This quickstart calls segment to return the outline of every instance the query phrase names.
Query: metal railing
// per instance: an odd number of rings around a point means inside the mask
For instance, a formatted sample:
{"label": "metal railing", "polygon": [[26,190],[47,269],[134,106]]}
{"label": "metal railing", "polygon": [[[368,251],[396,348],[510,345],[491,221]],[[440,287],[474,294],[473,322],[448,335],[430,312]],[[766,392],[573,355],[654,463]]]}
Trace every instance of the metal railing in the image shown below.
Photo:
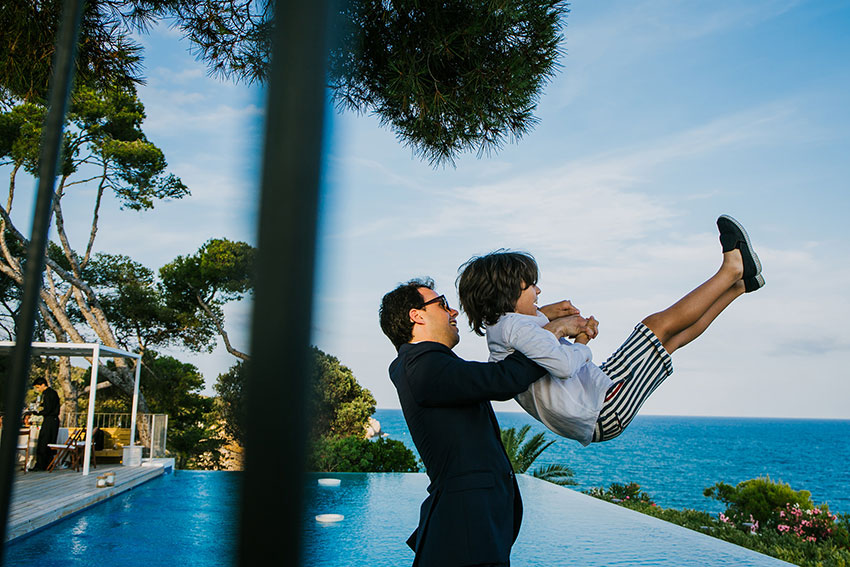
{"label": "metal railing", "polygon": [[[149,453],[150,458],[162,458],[166,456],[168,421],[168,414],[162,414],[142,413],[137,416],[138,420],[147,423],[150,432]],[[132,413],[94,413],[94,428],[121,428],[130,429],[132,422]],[[86,427],[87,413],[66,413],[61,423],[63,427]]]}
{"label": "metal railing", "polygon": [[[131,428],[132,413],[94,413],[94,427],[108,428]],[[87,414],[83,412],[77,413],[66,413],[61,423],[63,427],[85,427]],[[142,414],[138,414],[139,419],[149,419],[149,416],[165,414]]]}

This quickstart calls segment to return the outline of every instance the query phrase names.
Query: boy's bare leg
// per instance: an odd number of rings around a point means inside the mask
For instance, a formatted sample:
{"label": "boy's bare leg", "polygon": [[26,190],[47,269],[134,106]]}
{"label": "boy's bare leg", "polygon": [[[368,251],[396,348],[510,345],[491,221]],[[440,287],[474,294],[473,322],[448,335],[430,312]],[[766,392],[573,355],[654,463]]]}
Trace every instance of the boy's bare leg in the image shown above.
{"label": "boy's bare leg", "polygon": [[744,281],[738,281],[730,288],[725,292],[721,296],[695,323],[682,331],[672,336],[666,341],[661,341],[666,351],[671,354],[676,350],[684,346],[702,334],[720,313],[735,299],[745,292]]}
{"label": "boy's bare leg", "polygon": [[[670,353],[699,336],[708,326],[733,300],[745,291],[741,279],[743,272],[743,263],[740,251],[735,249],[723,254],[723,262],[718,272],[705,282],[667,309],[649,316],[642,321],[659,339],[666,350]],[[674,340],[680,333],[682,336]]]}

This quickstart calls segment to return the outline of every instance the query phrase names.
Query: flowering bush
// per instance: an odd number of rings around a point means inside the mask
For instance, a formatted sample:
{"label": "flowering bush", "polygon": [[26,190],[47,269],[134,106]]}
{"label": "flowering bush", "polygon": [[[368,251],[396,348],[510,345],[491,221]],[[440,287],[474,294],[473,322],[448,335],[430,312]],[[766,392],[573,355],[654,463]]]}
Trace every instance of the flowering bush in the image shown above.
{"label": "flowering bush", "polygon": [[718,514],[720,522],[731,525],[731,526],[740,528],[753,534],[757,533],[760,525],[759,520],[755,519],[751,513],[748,518],[745,518],[741,512],[730,512],[730,517],[723,513]]}
{"label": "flowering bush", "polygon": [[813,508],[810,492],[804,490],[796,491],[785,483],[774,481],[768,477],[743,481],[735,486],[721,482],[705,489],[704,495],[728,504],[724,514],[725,520],[721,518],[724,523],[730,523],[740,528],[754,532],[760,529],[775,529],[780,522],[779,511],[791,504],[805,510]]}
{"label": "flowering bush", "polygon": [[781,533],[788,533],[810,542],[815,542],[830,538],[833,534],[838,516],[830,513],[827,507],[803,510],[799,505],[786,504],[785,509],[779,511],[778,515],[780,519],[776,529]]}

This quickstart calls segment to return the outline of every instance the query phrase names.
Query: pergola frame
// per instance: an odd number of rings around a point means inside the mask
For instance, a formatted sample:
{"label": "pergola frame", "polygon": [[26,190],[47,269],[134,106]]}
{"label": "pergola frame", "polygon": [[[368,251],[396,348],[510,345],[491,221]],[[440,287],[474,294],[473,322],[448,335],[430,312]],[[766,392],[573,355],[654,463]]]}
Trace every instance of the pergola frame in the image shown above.
{"label": "pergola frame", "polygon": [[[131,358],[136,359],[136,364],[131,422],[130,447],[135,446],[136,423],[140,381],[141,355],[95,343],[56,343],[32,342],[31,347],[31,355],[46,356],[91,357],[91,375],[88,408],[86,426],[86,436],[83,468],[82,475],[87,476],[89,472],[92,448],[95,400],[96,396],[99,361],[101,357],[112,358]],[[15,342],[5,341],[0,341],[0,355],[11,354],[15,346]]]}

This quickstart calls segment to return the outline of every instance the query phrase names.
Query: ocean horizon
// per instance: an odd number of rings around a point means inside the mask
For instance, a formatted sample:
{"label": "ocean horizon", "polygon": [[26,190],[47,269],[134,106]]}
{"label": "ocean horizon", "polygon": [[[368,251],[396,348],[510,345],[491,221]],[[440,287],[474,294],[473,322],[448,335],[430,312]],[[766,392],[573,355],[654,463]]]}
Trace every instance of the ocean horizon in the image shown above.
{"label": "ocean horizon", "polygon": [[[850,420],[829,419],[638,415],[621,436],[611,441],[583,447],[578,442],[558,436],[524,412],[496,411],[501,428],[532,426],[528,438],[539,432],[545,433],[546,439],[555,441],[537,460],[532,467],[553,463],[565,464],[575,472],[576,489],[584,491],[594,487],[606,487],[613,483],[637,482],[659,506],[681,509],[693,509],[717,514],[725,509],[725,504],[703,496],[703,490],[719,481],[734,485],[749,478],[766,477],[789,484],[794,490],[809,490],[816,505],[827,503],[832,512],[850,513],[850,466]],[[374,415],[389,438],[401,441],[418,456],[400,409],[377,409]]]}

